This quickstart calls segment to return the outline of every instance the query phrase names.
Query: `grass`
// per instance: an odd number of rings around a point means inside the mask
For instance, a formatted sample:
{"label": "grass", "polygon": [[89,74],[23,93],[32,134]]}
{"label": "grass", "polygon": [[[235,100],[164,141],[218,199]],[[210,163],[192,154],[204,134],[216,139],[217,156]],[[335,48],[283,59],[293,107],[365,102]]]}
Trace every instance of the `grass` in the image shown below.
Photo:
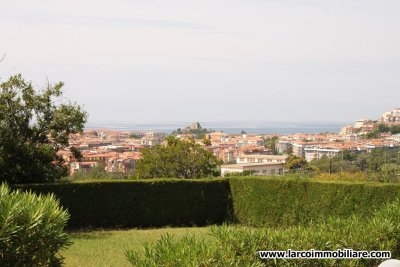
{"label": "grass", "polygon": [[71,241],[74,243],[60,254],[65,258],[64,262],[66,267],[74,266],[75,267],[104,267],[113,266],[120,267],[131,266],[125,255],[125,250],[143,251],[143,244],[147,242],[152,243],[160,239],[161,235],[169,233],[177,238],[179,238],[187,234],[192,234],[195,236],[208,238],[212,239],[213,237],[209,235],[210,231],[210,227],[189,227],[187,228],[171,228],[149,229],[114,230],[102,230],[75,232],[70,233]]}

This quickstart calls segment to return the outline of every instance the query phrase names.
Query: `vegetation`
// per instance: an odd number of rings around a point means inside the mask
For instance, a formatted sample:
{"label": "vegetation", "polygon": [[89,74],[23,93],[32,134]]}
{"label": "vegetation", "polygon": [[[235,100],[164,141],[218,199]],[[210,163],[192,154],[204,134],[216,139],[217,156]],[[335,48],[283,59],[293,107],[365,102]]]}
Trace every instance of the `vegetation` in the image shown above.
{"label": "vegetation", "polygon": [[142,253],[144,244],[151,244],[157,241],[163,235],[168,233],[178,239],[188,234],[198,237],[205,236],[209,241],[213,240],[212,236],[208,235],[210,227],[200,227],[176,228],[166,227],[168,228],[150,229],[98,230],[82,231],[78,231],[70,233],[70,237],[73,244],[65,250],[62,251],[62,255],[65,259],[64,262],[66,267],[73,266],[96,267],[103,267],[116,266],[118,267],[131,266],[125,255],[127,249]]}
{"label": "vegetation", "polygon": [[312,166],[310,166],[304,157],[300,157],[295,155],[289,155],[287,159],[286,158],[285,168],[289,170],[289,172],[297,172],[299,171],[312,172],[316,170],[317,169]]}
{"label": "vegetation", "polygon": [[144,149],[142,152],[142,159],[139,160],[136,167],[136,174],[138,178],[157,178],[161,177],[194,178],[202,178],[206,177],[219,176],[219,172],[217,168],[221,163],[212,153],[206,150],[198,144],[193,141],[181,141],[171,136],[166,139],[167,144],[165,145],[159,144],[152,148]]}
{"label": "vegetation", "polygon": [[[62,92],[63,83],[49,84],[41,91],[35,90],[30,82],[26,82],[21,75],[16,75],[9,78],[9,80],[0,84],[0,181],[6,181],[10,183],[50,182],[55,181],[66,175],[63,158],[56,154],[61,148],[68,147],[69,134],[81,132],[88,115],[77,105],[70,102],[63,103]],[[71,150],[78,159],[80,155],[77,149],[72,148]]]}
{"label": "vegetation", "polygon": [[264,146],[269,149],[271,150],[273,155],[277,155],[278,153],[277,146],[278,140],[279,142],[279,138],[278,136],[275,136],[267,138],[264,141]]}
{"label": "vegetation", "polygon": [[302,225],[306,225],[310,223],[320,222],[329,216],[334,216],[340,218],[348,218],[354,214],[358,214],[366,218],[370,216],[373,210],[381,205],[392,201],[400,196],[400,184],[360,182],[347,182],[319,181],[311,179],[306,176],[301,176],[287,179],[281,177],[273,178],[259,178],[252,177],[234,178],[230,178],[229,182],[233,214],[236,222],[243,225],[276,227]]}
{"label": "vegetation", "polygon": [[103,163],[99,162],[97,165],[91,168],[86,172],[78,171],[77,171],[71,176],[65,177],[60,181],[70,181],[89,180],[98,180],[115,179],[119,179],[124,178],[124,174],[120,173],[111,173],[106,171]]}
{"label": "vegetation", "polygon": [[20,191],[11,191],[7,185],[1,184],[0,190],[0,266],[59,266],[62,262],[62,258],[58,254],[59,250],[65,248],[69,245],[68,236],[64,231],[69,215],[66,210],[61,208],[57,199],[52,195],[36,195],[30,192],[25,193]]}
{"label": "vegetation", "polygon": [[231,213],[231,203],[229,197],[229,184],[227,180],[219,179],[206,179],[184,180],[180,179],[116,180],[109,180],[99,181],[90,180],[70,183],[39,184],[15,186],[23,189],[45,194],[52,192],[59,198],[62,205],[67,208],[71,216],[67,226],[71,229],[84,228],[90,227],[94,228],[147,227],[204,225],[223,222],[228,219]]}
{"label": "vegetation", "polygon": [[327,172],[331,173],[346,172],[352,173],[361,172],[365,173],[368,181],[385,182],[400,182],[400,148],[377,148],[370,151],[372,152],[360,151],[355,151],[345,150],[338,156],[331,158],[324,158],[310,162],[309,164],[321,172]]}
{"label": "vegetation", "polygon": [[231,177],[241,177],[245,176],[247,177],[254,176],[255,171],[253,170],[244,170],[243,172],[239,172],[235,173],[235,172],[230,173],[226,173],[224,177],[226,178]]}
{"label": "vegetation", "polygon": [[381,123],[375,123],[374,128],[373,130],[367,133],[365,137],[368,139],[379,138],[381,133],[387,133],[396,134],[400,133],[400,125],[389,125]]}
{"label": "vegetation", "polygon": [[203,139],[207,137],[205,136],[209,133],[214,132],[210,130],[205,129],[207,128],[202,128],[200,124],[198,123],[192,123],[194,124],[190,127],[186,127],[183,129],[179,128],[171,133],[172,136],[181,135],[181,134],[188,135],[196,139]]}
{"label": "vegetation", "polygon": [[95,181],[91,180],[69,183],[13,186],[43,194],[53,193],[57,196],[61,204],[68,209],[71,215],[68,225],[71,229],[91,227],[95,228],[148,227],[206,225],[234,221],[244,225],[277,227],[282,226],[305,225],[311,222],[318,222],[330,215],[346,218],[355,213],[368,218],[373,209],[400,196],[400,184],[366,182],[365,177],[361,172],[352,175],[336,174],[321,174],[310,177],[302,174],[293,174],[283,177],[264,178],[251,176],[225,179],[157,179],[135,180],[113,180]]}
{"label": "vegetation", "polygon": [[291,259],[278,259],[261,260],[257,252],[261,250],[279,250],[284,251],[288,249],[299,250],[333,250],[350,248],[356,251],[391,251],[394,258],[399,257],[400,229],[398,222],[400,218],[400,201],[396,200],[377,211],[367,220],[355,215],[348,218],[337,218],[331,217],[322,222],[310,225],[285,228],[264,228],[252,229],[247,227],[229,226],[216,226],[212,228],[211,233],[217,240],[212,242],[196,237],[188,236],[175,241],[171,235],[164,235],[154,244],[146,245],[144,255],[128,249],[127,257],[133,266],[275,266],[376,266],[383,260],[369,259]]}

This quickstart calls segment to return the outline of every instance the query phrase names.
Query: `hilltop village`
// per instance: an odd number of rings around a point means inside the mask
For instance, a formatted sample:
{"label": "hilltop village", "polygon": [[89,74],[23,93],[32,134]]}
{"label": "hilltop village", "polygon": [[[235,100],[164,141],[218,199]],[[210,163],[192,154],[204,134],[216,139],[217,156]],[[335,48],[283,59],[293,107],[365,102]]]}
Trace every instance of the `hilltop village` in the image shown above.
{"label": "hilltop village", "polygon": [[[400,146],[400,107],[381,114],[380,119],[374,120],[359,119],[354,125],[344,126],[339,133],[321,133],[309,134],[299,133],[287,135],[265,134],[232,134],[219,131],[210,132],[201,128],[199,122],[185,128],[176,130],[172,134],[181,139],[193,140],[212,153],[224,163],[221,167],[221,176],[234,172],[242,172],[248,170],[261,175],[283,174],[286,157],[290,154],[305,158],[308,162],[325,157],[333,157],[339,155],[343,150],[365,151],[369,152],[376,148]],[[83,133],[70,136],[70,145],[81,151],[83,157],[79,160],[75,159],[69,149],[58,152],[65,160],[71,176],[78,172],[86,173],[95,167],[100,168],[109,173],[118,174],[122,176],[128,176],[135,170],[135,164],[141,157],[141,149],[148,147],[152,147],[163,142],[167,134],[156,132],[140,132],[116,131],[108,129],[87,129]]]}

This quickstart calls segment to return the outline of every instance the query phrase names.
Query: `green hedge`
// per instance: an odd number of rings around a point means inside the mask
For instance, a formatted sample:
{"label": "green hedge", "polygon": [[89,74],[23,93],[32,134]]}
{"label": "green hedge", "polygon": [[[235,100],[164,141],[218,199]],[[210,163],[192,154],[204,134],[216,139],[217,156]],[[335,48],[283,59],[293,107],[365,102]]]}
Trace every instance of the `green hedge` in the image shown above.
{"label": "green hedge", "polygon": [[230,187],[233,203],[234,214],[237,222],[247,225],[290,226],[288,225],[306,224],[310,222],[321,221],[330,216],[342,218],[346,218],[354,214],[359,214],[364,217],[373,213],[375,209],[383,204],[395,200],[400,194],[400,184],[361,183],[339,182],[319,182],[296,179],[294,180],[258,178],[230,178]]}
{"label": "green hedge", "polygon": [[136,250],[127,250],[126,255],[128,260],[134,267],[161,266],[230,266],[234,267],[247,266],[255,267],[260,266],[325,267],[374,267],[381,263],[384,259],[273,259],[260,259],[258,251],[269,251],[306,250],[335,251],[339,249],[353,249],[353,251],[390,251],[393,258],[400,258],[400,223],[400,200],[399,199],[385,205],[371,214],[370,218],[361,218],[360,214],[345,218],[330,218],[323,222],[293,227],[279,227],[275,228],[267,227],[248,227],[225,225],[211,227],[211,235],[216,239],[207,239],[190,235],[186,235],[179,239],[168,234],[164,235],[157,242],[144,245],[144,252]]}
{"label": "green hedge", "polygon": [[227,180],[217,179],[198,180],[165,179],[157,180],[106,182],[71,183],[48,184],[17,186],[39,193],[54,193],[60,200],[61,205],[67,208],[71,216],[69,223],[69,228],[105,227],[148,227],[192,225],[202,225],[220,223],[224,222],[229,215],[231,209],[229,195],[229,185]]}
{"label": "green hedge", "polygon": [[71,215],[68,228],[107,227],[148,227],[216,224],[232,220],[245,225],[289,226],[324,220],[329,216],[346,218],[355,213],[365,217],[371,214],[378,206],[391,201],[400,195],[400,184],[357,183],[341,182],[320,182],[301,179],[266,178],[254,177],[241,177],[243,178],[186,180],[182,179],[160,179],[152,180],[73,183],[44,184],[36,185],[20,185],[14,187],[30,189],[38,193],[54,193]]}

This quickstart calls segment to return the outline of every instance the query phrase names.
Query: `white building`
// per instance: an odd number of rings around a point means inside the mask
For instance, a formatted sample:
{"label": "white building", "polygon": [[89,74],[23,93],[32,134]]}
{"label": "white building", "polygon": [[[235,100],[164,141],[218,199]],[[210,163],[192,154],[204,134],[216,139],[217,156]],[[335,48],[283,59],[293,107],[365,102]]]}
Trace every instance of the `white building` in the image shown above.
{"label": "white building", "polygon": [[161,134],[152,132],[147,132],[145,136],[141,138],[141,145],[148,146],[152,147],[163,142],[164,138],[165,137]]}
{"label": "white building", "polygon": [[341,151],[339,148],[331,147],[310,146],[309,146],[308,146],[304,148],[305,154],[305,159],[309,162],[315,159],[320,159],[323,157],[329,157],[327,158],[333,157],[338,155]]}
{"label": "white building", "polygon": [[284,164],[287,158],[287,156],[286,155],[282,156],[278,155],[249,155],[241,154],[237,156],[236,161],[239,164],[258,163],[275,163]]}
{"label": "white building", "polygon": [[400,108],[396,108],[391,111],[383,113],[383,114],[380,119],[380,120],[382,123],[393,124],[400,124]]}
{"label": "white building", "polygon": [[391,138],[393,141],[400,142],[400,134],[394,134],[396,135],[392,135]]}
{"label": "white building", "polygon": [[228,173],[241,173],[246,170],[255,172],[254,173],[254,175],[278,175],[283,173],[284,167],[284,163],[249,163],[245,164],[231,164],[221,165],[221,176],[223,177]]}

